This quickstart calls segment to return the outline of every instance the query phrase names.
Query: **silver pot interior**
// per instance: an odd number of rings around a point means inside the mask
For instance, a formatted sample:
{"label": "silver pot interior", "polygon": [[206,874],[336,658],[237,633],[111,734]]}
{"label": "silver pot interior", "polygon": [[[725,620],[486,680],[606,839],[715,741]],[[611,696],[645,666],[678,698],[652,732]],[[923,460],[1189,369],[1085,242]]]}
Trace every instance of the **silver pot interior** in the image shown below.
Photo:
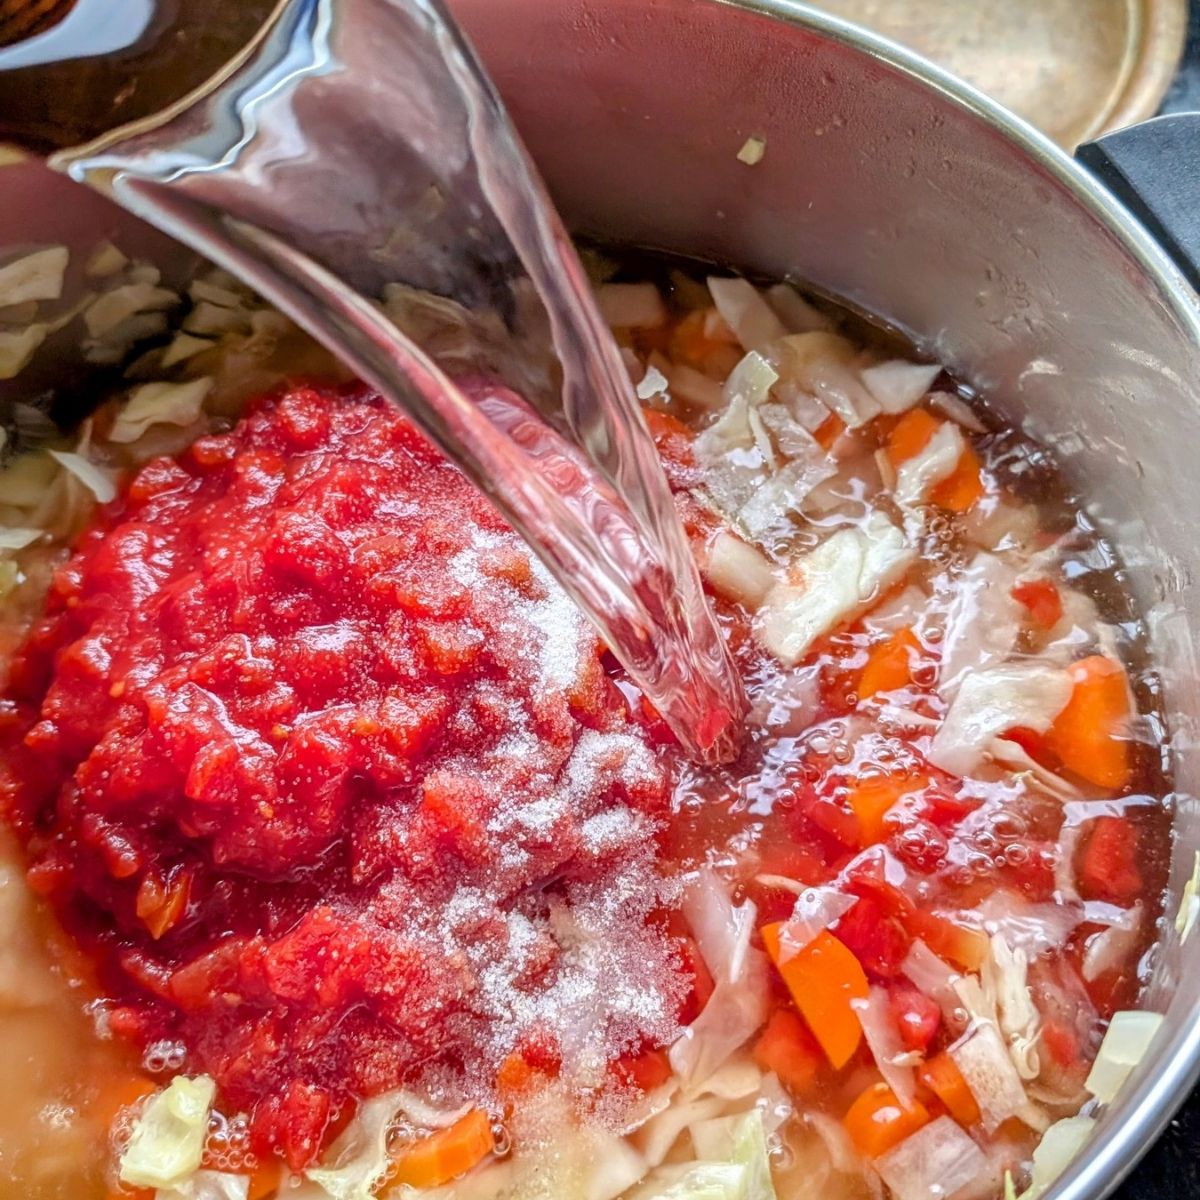
{"label": "silver pot interior", "polygon": [[[1200,473],[1192,466],[1200,436],[1200,310],[1178,275],[1121,211],[1048,143],[932,67],[784,0],[453,0],[573,230],[591,237],[712,259],[763,275],[801,279],[897,326],[990,397],[1002,412],[1053,448],[1125,560],[1130,586],[1147,616],[1170,717],[1178,797],[1172,889],[1149,1005],[1169,1012],[1165,1033],[1103,1121],[1097,1139],[1056,1189],[1063,1199],[1097,1198],[1117,1183],[1186,1092],[1200,1062],[1200,938],[1179,947],[1171,919],[1200,842],[1196,738],[1200,708],[1194,641],[1200,625],[1200,553],[1189,520],[1200,508]],[[5,243],[60,242],[86,247],[109,235],[159,259],[169,277],[191,261],[189,254],[77,186],[28,163],[6,168]],[[736,155],[752,134],[767,143],[763,161],[749,168]],[[37,363],[19,387],[38,391]]]}

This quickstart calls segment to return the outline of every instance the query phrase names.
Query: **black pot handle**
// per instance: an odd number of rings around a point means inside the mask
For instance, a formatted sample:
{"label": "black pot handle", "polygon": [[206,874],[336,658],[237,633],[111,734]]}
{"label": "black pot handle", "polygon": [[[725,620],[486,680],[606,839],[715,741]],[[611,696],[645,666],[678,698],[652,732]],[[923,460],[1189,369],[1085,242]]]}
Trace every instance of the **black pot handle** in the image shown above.
{"label": "black pot handle", "polygon": [[1196,290],[1200,292],[1200,112],[1183,112],[1158,117],[1111,133],[1077,147],[1076,155],[1157,239]]}

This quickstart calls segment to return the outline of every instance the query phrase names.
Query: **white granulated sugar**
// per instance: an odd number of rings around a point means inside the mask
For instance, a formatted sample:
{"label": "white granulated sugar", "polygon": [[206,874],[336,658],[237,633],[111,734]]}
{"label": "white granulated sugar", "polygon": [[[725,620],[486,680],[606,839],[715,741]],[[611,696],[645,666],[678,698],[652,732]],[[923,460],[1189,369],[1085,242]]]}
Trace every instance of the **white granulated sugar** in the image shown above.
{"label": "white granulated sugar", "polygon": [[525,615],[543,636],[537,648],[542,682],[549,686],[568,687],[578,675],[582,653],[594,643],[595,636],[579,609],[537,560],[532,560],[534,576],[545,590],[545,598],[528,604]]}
{"label": "white granulated sugar", "polygon": [[600,812],[586,819],[581,826],[581,834],[585,848],[594,853],[600,853],[611,850],[615,850],[627,843],[631,835],[635,833],[639,824],[639,819],[636,814],[623,807],[615,807]]}

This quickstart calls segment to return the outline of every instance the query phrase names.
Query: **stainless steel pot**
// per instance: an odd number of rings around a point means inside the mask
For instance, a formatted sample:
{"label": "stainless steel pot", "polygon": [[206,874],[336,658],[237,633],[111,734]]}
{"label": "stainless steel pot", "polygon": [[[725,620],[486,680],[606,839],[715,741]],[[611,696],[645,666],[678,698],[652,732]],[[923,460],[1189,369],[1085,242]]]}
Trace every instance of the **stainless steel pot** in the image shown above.
{"label": "stainless steel pot", "polygon": [[[1178,787],[1172,894],[1148,1003],[1167,1012],[1166,1028],[1120,1098],[1104,1115],[1096,1138],[1053,1193],[1063,1200],[1094,1200],[1114,1187],[1165,1124],[1200,1072],[1200,937],[1180,947],[1170,919],[1200,843],[1196,738],[1200,709],[1194,638],[1200,627],[1200,551],[1190,525],[1200,513],[1200,305],[1181,272],[1140,224],[1091,176],[1036,132],[953,78],[893,45],[785,0],[451,0],[489,67],[569,223],[579,233],[723,261],[772,276],[796,276],[890,321],[954,367],[1055,450],[1124,556],[1131,587],[1147,614],[1165,691]],[[6,168],[5,240],[93,243],[98,233],[130,219],[35,165]],[[763,161],[749,167],[736,157],[750,135],[766,142]],[[1160,233],[1170,233],[1176,212],[1162,211]]]}

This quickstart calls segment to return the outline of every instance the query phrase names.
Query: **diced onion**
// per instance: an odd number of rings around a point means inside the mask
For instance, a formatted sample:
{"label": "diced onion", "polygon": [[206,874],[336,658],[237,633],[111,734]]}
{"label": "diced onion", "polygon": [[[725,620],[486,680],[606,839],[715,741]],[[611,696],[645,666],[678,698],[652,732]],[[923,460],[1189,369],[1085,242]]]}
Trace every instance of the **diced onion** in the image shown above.
{"label": "diced onion", "polygon": [[606,283],[597,288],[595,294],[600,314],[609,326],[615,328],[655,328],[664,324],[668,317],[667,310],[657,287],[652,283]]}
{"label": "diced onion", "polygon": [[768,287],[763,294],[767,302],[782,322],[790,334],[830,330],[834,323],[823,313],[808,302],[790,284],[780,283]]}
{"label": "diced onion", "polygon": [[739,150],[737,156],[738,161],[750,166],[757,165],[765,155],[766,145],[765,139],[755,136],[749,136]]}
{"label": "diced onion", "polygon": [[1163,1014],[1138,1010],[1116,1012],[1110,1023],[1085,1084],[1086,1089],[1102,1103],[1111,1103],[1133,1070],[1140,1062],[1163,1023]]}
{"label": "diced onion", "polygon": [[164,1089],[152,1097],[135,1123],[127,1146],[120,1160],[118,1171],[120,1181],[133,1187],[169,1188],[179,1184],[199,1168],[207,1136],[209,1113],[215,1094],[215,1082],[207,1076],[192,1077],[178,1076]]}
{"label": "diced onion", "polygon": [[863,382],[879,404],[884,413],[895,415],[905,412],[915,406],[928,392],[929,388],[943,369],[939,364],[923,364],[900,360],[889,360],[864,369],[860,373]]}
{"label": "diced onion", "polygon": [[761,352],[787,334],[785,327],[771,307],[755,287],[746,280],[734,277],[713,277],[707,279],[708,288],[718,311],[734,333],[744,350]]}
{"label": "diced onion", "polygon": [[11,379],[20,373],[28,364],[36,351],[46,338],[48,329],[45,324],[37,323],[20,330],[8,331],[0,331],[0,379]]}
{"label": "diced onion", "polygon": [[876,1160],[875,1167],[897,1200],[927,1200],[931,1197],[955,1200],[969,1188],[977,1189],[994,1174],[990,1163],[973,1140],[949,1116],[940,1116]]}
{"label": "diced onion", "polygon": [[776,582],[772,565],[759,551],[728,532],[721,531],[707,548],[702,564],[702,575],[717,592],[752,609],[756,609]]}
{"label": "diced onion", "polygon": [[53,300],[61,297],[65,273],[69,260],[69,250],[64,246],[54,246],[24,255],[0,267],[0,305],[7,306],[30,301]]}

